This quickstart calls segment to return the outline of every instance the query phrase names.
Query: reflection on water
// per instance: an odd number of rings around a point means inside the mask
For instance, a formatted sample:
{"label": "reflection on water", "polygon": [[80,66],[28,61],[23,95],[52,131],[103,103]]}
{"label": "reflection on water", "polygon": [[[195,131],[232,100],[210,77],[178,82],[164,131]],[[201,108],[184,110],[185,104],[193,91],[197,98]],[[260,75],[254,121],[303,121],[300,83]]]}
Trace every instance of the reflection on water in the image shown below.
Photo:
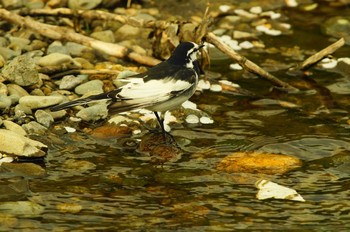
{"label": "reflection on water", "polygon": [[[348,114],[349,106],[348,96],[334,94],[332,99],[339,99],[338,104],[327,114],[317,110],[323,100],[307,92],[289,97],[302,105],[303,109],[290,109],[274,105],[258,105],[250,104],[251,99],[239,99],[227,94],[205,92],[193,98],[199,105],[220,102],[212,116],[216,122],[212,125],[200,125],[176,129],[172,132],[184,152],[178,160],[162,164],[154,164],[150,156],[137,150],[138,138],[127,138],[103,140],[97,140],[82,133],[60,136],[55,135],[44,165],[48,176],[37,178],[25,178],[10,175],[2,176],[0,180],[0,198],[2,202],[22,203],[20,207],[16,205],[0,205],[0,231],[7,228],[28,230],[59,231],[101,231],[105,230],[154,231],[176,230],[183,231],[228,231],[249,229],[253,231],[272,230],[293,230],[312,231],[316,228],[322,231],[349,230],[350,212],[349,190],[350,186],[349,170],[350,160],[349,126],[344,119]],[[234,174],[222,173],[216,170],[216,164],[224,157],[232,152],[254,150],[292,155],[303,160],[304,164],[301,168],[280,176],[264,176],[240,173]],[[294,188],[307,200],[303,203],[278,200],[270,200],[260,201],[255,198],[257,191],[253,183],[262,177],[271,179],[280,184]],[[319,71],[319,85],[332,86],[331,91],[337,83],[337,74]],[[262,81],[255,79],[243,79],[242,84],[247,86],[250,91],[262,93]],[[314,40],[325,39],[316,35]],[[285,42],[282,37],[278,42]],[[295,16],[300,20],[300,15]]]}

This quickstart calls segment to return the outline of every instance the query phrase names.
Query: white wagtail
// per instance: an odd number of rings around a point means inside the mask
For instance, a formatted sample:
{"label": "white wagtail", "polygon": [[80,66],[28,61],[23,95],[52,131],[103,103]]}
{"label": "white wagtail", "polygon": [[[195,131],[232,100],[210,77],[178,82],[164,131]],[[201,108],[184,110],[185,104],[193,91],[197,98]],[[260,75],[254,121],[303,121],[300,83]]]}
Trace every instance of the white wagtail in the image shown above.
{"label": "white wagtail", "polygon": [[163,120],[159,117],[158,112],[164,112],[175,108],[190,98],[195,92],[198,82],[199,75],[202,71],[197,60],[197,56],[199,51],[204,45],[198,45],[192,42],[183,42],[176,47],[170,58],[149,69],[148,71],[130,77],[141,79],[136,83],[131,82],[119,88],[109,92],[91,96],[54,106],[49,109],[56,111],[79,105],[83,105],[92,102],[100,101],[104,100],[108,102],[108,109],[110,114],[120,113],[140,108],[144,108],[153,111],[161,127],[164,138],[165,134]]}

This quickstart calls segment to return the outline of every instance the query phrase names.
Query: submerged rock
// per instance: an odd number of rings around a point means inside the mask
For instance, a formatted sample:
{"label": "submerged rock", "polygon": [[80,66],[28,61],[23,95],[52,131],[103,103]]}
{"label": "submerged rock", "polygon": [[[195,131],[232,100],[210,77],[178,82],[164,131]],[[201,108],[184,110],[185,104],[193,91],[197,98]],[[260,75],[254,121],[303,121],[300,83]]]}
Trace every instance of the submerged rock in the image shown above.
{"label": "submerged rock", "polygon": [[302,161],[296,157],[279,154],[264,153],[256,152],[237,152],[228,156],[221,160],[219,164],[217,165],[217,169],[223,171],[231,173],[252,173],[275,174],[281,174],[285,173],[302,165]]}

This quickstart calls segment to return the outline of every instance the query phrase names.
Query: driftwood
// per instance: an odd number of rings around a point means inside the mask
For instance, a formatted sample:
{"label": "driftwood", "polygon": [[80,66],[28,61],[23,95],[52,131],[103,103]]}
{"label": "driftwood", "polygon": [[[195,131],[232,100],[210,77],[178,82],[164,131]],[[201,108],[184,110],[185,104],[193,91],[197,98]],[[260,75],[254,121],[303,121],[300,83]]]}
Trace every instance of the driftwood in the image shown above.
{"label": "driftwood", "polygon": [[[126,48],[117,44],[107,43],[76,33],[73,30],[56,26],[46,24],[38,22],[29,17],[23,17],[17,14],[8,11],[4,9],[0,9],[0,18],[1,18],[12,23],[24,26],[42,35],[52,39],[73,41],[93,48],[108,55],[114,56],[120,58],[128,58],[141,64],[152,66],[160,62],[160,61],[152,57],[144,56],[131,51],[131,52]],[[58,8],[56,9],[23,9],[20,13],[25,15],[46,16],[63,16],[72,18],[76,17],[86,19],[113,20],[136,27],[149,28],[160,30],[165,30],[169,27],[175,24],[179,27],[176,22],[171,22],[159,20],[147,20],[137,19],[133,17],[114,14],[103,11],[89,10],[91,11],[72,10],[64,8]],[[290,91],[298,90],[287,83],[280,80],[276,77],[262,69],[256,64],[236,52],[224,43],[212,33],[207,31],[207,27],[209,23],[208,11],[207,7],[202,23],[196,28],[194,41],[198,42],[204,39],[208,42],[213,44],[220,50],[228,55],[235,61],[241,65],[244,69],[270,81],[275,85]]]}
{"label": "driftwood", "polygon": [[305,71],[317,63],[325,57],[333,53],[345,44],[345,42],[344,38],[342,38],[337,41],[318,52],[313,55],[309,57],[295,68],[297,70]]}
{"label": "driftwood", "polygon": [[90,37],[79,34],[70,29],[38,22],[29,17],[23,17],[17,14],[11,12],[4,9],[0,9],[0,18],[12,23],[29,28],[29,29],[46,37],[57,40],[64,40],[71,41],[85,45],[103,53],[112,56],[119,58],[128,58],[142,64],[153,66],[160,62],[160,61],[152,57],[141,55],[129,50],[125,47],[117,44],[109,43],[97,40]]}

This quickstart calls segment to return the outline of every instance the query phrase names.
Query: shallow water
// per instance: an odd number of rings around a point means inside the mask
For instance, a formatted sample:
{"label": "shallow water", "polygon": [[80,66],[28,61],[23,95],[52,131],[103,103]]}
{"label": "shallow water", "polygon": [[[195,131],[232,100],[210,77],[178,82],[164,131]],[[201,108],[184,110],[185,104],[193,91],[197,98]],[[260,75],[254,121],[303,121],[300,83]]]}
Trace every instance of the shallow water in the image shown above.
{"label": "shallow water", "polygon": [[[348,117],[350,108],[348,94],[342,94],[333,89],[324,95],[325,87],[349,82],[349,77],[320,69],[314,69],[311,77],[318,82],[312,90],[296,94],[269,92],[271,85],[265,81],[245,75],[241,78],[242,72],[231,71],[225,66],[213,67],[214,71],[220,69],[225,77],[238,83],[243,87],[263,96],[257,99],[235,96],[225,93],[204,92],[191,98],[203,109],[216,108],[212,114],[215,124],[207,125],[184,126],[171,131],[185,153],[176,161],[158,165],[153,163],[150,156],[137,151],[137,140],[133,138],[98,140],[81,131],[71,134],[50,134],[44,141],[50,145],[44,165],[48,175],[41,178],[25,178],[10,175],[1,177],[1,186],[20,186],[16,194],[1,193],[1,202],[29,201],[42,207],[39,213],[16,210],[1,212],[0,227],[18,230],[52,231],[168,231],[172,230],[187,231],[230,231],[239,230],[260,231],[264,230],[313,231],[350,231],[350,190],[350,146]],[[292,155],[303,160],[304,166],[284,175],[228,174],[216,170],[217,163],[228,154],[237,151],[258,151]],[[322,8],[309,14],[296,10],[285,11],[293,28],[293,35],[274,37],[261,37],[267,46],[288,47],[296,45],[308,50],[319,50],[330,43],[329,38],[320,34],[318,26],[327,15],[346,14],[346,10]],[[284,200],[256,200],[257,190],[253,183],[262,177],[297,190],[307,202],[296,202]],[[302,106],[295,109],[264,103],[255,103],[259,99],[282,99]],[[248,50],[242,52],[259,64],[266,63],[266,58],[275,59],[277,54],[255,53],[250,55]],[[281,70],[273,74],[288,82],[301,82],[298,77],[291,77]],[[335,54],[340,57],[350,54],[349,46],[345,46]],[[280,56],[279,61],[286,64],[296,62],[292,57]],[[72,161],[88,161],[88,165],[73,166]]]}

